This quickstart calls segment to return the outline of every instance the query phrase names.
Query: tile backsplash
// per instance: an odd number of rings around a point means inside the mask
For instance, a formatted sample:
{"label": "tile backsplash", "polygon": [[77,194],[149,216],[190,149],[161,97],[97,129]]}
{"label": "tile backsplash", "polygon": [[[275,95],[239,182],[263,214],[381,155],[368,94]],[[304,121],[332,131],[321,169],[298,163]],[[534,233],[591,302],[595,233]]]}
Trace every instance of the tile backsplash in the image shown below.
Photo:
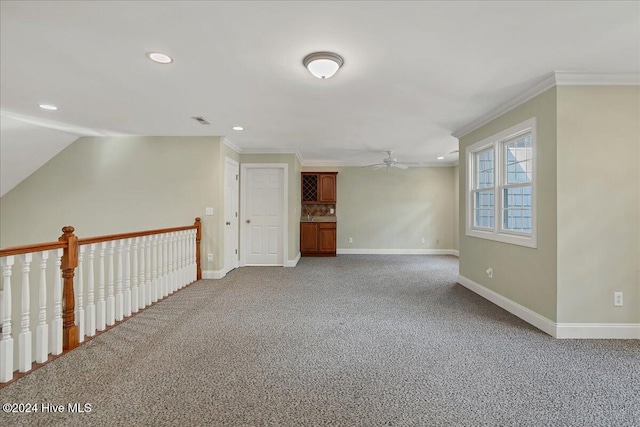
{"label": "tile backsplash", "polygon": [[[315,216],[336,216],[335,204],[302,204],[301,215],[303,217],[308,215]],[[334,214],[330,213],[333,208]]]}

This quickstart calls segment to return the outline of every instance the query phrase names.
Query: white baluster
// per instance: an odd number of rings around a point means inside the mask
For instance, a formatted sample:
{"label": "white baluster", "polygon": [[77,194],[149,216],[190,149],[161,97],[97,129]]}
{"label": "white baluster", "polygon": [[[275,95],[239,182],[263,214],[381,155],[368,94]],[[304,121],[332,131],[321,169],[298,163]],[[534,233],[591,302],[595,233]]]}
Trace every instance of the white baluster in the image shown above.
{"label": "white baluster", "polygon": [[146,236],[142,236],[140,239],[140,253],[139,276],[139,298],[138,300],[140,309],[144,309],[146,304],[146,296],[145,271],[145,244]]}
{"label": "white baluster", "polygon": [[95,244],[89,244],[88,267],[88,273],[87,296],[87,305],[85,325],[87,336],[94,336],[96,331],[96,317],[94,300],[95,298],[94,294],[95,280],[94,266]]}
{"label": "white baluster", "polygon": [[172,233],[167,233],[167,252],[168,256],[167,261],[168,261],[167,268],[167,283],[168,290],[167,288],[168,295],[173,293],[173,249],[172,241],[173,243],[172,237],[173,239]]}
{"label": "white baluster", "polygon": [[98,288],[97,315],[97,330],[101,331],[105,330],[106,326],[106,313],[105,290],[105,258],[106,242],[102,242],[100,245],[99,258],[99,276],[98,274],[99,282]]}
{"label": "white baluster", "polygon": [[171,233],[170,247],[171,251],[170,259],[171,261],[171,287],[170,292],[172,293],[177,290],[177,273],[176,275],[177,267],[177,244],[176,233]]}
{"label": "white baluster", "polygon": [[138,274],[138,245],[139,237],[133,238],[132,253],[132,279],[131,300],[132,312],[137,313],[139,310],[139,303]]}
{"label": "white baluster", "polygon": [[178,234],[178,247],[179,267],[178,272],[179,270],[178,288],[182,288],[185,284],[184,268],[185,266],[185,256],[184,235],[184,231],[180,231]]}
{"label": "white baluster", "polygon": [[188,252],[189,230],[185,230],[183,233],[183,287],[189,283],[189,250]]}
{"label": "white baluster", "polygon": [[176,291],[180,289],[182,284],[181,281],[181,250],[180,233],[176,231],[175,236],[175,255],[176,259],[175,264],[175,289]]}
{"label": "white baluster", "polygon": [[131,316],[131,271],[130,267],[131,261],[131,239],[126,239],[125,245],[124,258],[124,305],[123,312],[125,317]]}
{"label": "white baluster", "polygon": [[108,260],[107,269],[108,277],[107,300],[107,308],[106,321],[107,325],[111,325],[115,324],[115,308],[114,285],[114,263],[115,241],[109,241],[108,244]]}
{"label": "white baluster", "polygon": [[192,277],[191,253],[192,255],[191,248],[191,230],[187,230],[186,233],[185,241],[186,259],[185,264],[186,262],[185,271],[185,284],[187,285],[192,282],[191,275]]}
{"label": "white baluster", "polygon": [[84,286],[83,263],[85,247],[83,246],[79,246],[78,255],[78,263],[76,279],[74,285],[75,290],[74,291],[76,299],[75,304],[74,322],[78,328],[78,342],[81,343],[84,341],[85,332],[84,313],[83,290]]}
{"label": "white baluster", "polygon": [[13,365],[14,357],[12,332],[11,315],[12,300],[11,283],[12,267],[14,263],[13,255],[2,258],[3,289],[1,303],[1,319],[2,331],[0,337],[0,383],[7,382],[13,378]]}
{"label": "white baluster", "polygon": [[165,297],[165,283],[163,271],[163,266],[166,262],[164,251],[164,235],[157,235],[158,243],[158,273],[159,293],[160,291],[159,298],[162,299]]}
{"label": "white baluster", "polygon": [[198,280],[198,266],[196,257],[197,255],[198,249],[197,234],[197,230],[193,230],[193,240],[192,244],[193,250],[193,279],[194,281]]}
{"label": "white baluster", "polygon": [[124,240],[120,239],[117,243],[116,271],[116,282],[115,305],[115,320],[120,321],[124,320],[123,319],[123,258]]}
{"label": "white baluster", "polygon": [[147,236],[145,247],[145,270],[146,302],[146,306],[150,306],[152,302],[152,296],[155,291],[153,288],[151,280],[151,267],[152,269],[151,260],[151,242],[152,236]]}
{"label": "white baluster", "polygon": [[168,296],[169,292],[168,269],[169,262],[168,253],[168,234],[166,233],[161,236],[163,257],[162,270],[162,281],[163,297]]}
{"label": "white baluster", "polygon": [[152,286],[154,290],[153,298],[153,302],[157,302],[161,297],[161,289],[158,278],[158,250],[157,246],[158,242],[158,235],[153,235],[152,238]]}
{"label": "white baluster", "polygon": [[197,279],[197,275],[196,252],[196,235],[197,231],[195,229],[191,230],[191,240],[190,244],[191,250],[191,282],[195,282]]}
{"label": "white baluster", "polygon": [[46,282],[46,268],[49,255],[49,251],[42,251],[40,254],[40,266],[39,289],[38,293],[39,299],[39,305],[38,324],[36,330],[36,347],[35,358],[37,363],[44,363],[48,358],[48,342],[49,338],[48,331],[48,325],[46,321],[46,300],[47,302],[46,291],[47,287]]}
{"label": "white baluster", "polygon": [[63,332],[62,309],[62,274],[61,267],[62,263],[63,249],[58,249],[54,252],[55,260],[54,282],[53,289],[53,317],[51,323],[51,334],[50,349],[52,354],[55,355],[61,354],[63,350]]}
{"label": "white baluster", "polygon": [[30,320],[30,315],[29,311],[30,305],[30,287],[29,278],[30,264],[32,260],[32,254],[28,253],[20,257],[22,268],[22,296],[21,300],[22,304],[21,309],[21,330],[19,334],[19,343],[18,347],[19,363],[19,372],[26,372],[31,369],[32,355],[32,349],[31,332],[29,328]]}

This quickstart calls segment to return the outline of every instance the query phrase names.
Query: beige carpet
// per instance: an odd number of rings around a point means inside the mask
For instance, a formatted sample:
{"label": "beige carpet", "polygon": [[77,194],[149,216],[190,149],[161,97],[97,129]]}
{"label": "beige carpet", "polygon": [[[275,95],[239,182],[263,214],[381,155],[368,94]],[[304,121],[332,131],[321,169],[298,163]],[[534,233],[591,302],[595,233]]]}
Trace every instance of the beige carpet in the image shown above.
{"label": "beige carpet", "polygon": [[[199,282],[0,391],[1,403],[14,402],[65,405],[65,413],[0,414],[2,426],[27,425],[280,426],[640,426],[640,343],[636,340],[555,340],[455,283],[458,258],[447,256],[347,256],[319,259],[303,258],[296,268],[244,268],[233,271],[222,280]],[[91,413],[68,413],[67,403],[91,404]]]}

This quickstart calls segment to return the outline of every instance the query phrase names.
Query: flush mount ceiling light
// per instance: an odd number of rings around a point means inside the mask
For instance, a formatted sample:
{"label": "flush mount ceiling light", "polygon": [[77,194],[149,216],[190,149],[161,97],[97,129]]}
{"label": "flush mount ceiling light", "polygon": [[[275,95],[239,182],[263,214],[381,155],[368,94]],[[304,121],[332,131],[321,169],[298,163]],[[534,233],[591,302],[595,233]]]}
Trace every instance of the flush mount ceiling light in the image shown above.
{"label": "flush mount ceiling light", "polygon": [[58,110],[58,107],[54,105],[48,104],[39,104],[39,107],[46,110],[54,111]]}
{"label": "flush mount ceiling light", "polygon": [[231,128],[233,129],[231,130],[238,131],[242,131],[245,129],[241,126],[235,126]]}
{"label": "flush mount ceiling light", "polygon": [[343,64],[344,62],[343,58],[337,54],[330,52],[317,52],[307,55],[303,60],[303,64],[311,73],[313,75],[318,78],[323,79],[329,78],[334,75]]}
{"label": "flush mount ceiling light", "polygon": [[162,64],[168,64],[173,62],[173,59],[170,57],[168,55],[156,52],[147,52],[147,57],[153,61]]}
{"label": "flush mount ceiling light", "polygon": [[437,160],[443,160],[444,158],[444,156],[441,156],[437,157]]}

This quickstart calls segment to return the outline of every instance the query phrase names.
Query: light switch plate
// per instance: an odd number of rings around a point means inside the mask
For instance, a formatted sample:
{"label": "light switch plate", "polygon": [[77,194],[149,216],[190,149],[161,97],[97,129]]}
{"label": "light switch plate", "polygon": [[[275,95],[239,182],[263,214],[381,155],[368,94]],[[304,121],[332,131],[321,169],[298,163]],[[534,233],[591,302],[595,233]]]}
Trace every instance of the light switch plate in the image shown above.
{"label": "light switch plate", "polygon": [[214,213],[214,208],[212,207],[206,207],[205,212],[206,215],[208,216],[212,216]]}

